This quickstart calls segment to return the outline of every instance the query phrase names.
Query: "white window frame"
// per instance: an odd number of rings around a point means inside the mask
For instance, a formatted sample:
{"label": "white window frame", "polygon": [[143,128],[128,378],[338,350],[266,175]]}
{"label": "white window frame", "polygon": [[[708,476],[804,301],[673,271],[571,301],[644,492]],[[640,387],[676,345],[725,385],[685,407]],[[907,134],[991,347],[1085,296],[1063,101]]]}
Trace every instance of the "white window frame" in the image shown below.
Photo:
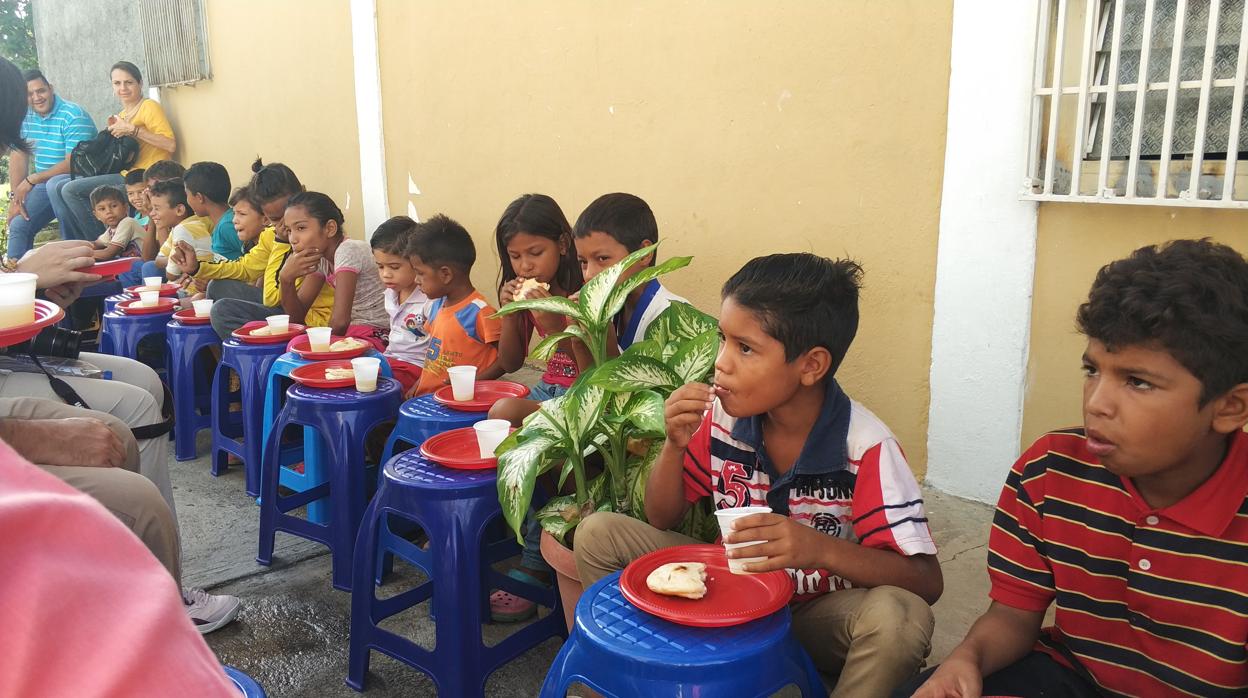
{"label": "white window frame", "polygon": [[[1222,0],[1191,0],[1210,4],[1201,76],[1199,80],[1180,80],[1180,62],[1189,0],[1177,0],[1175,23],[1167,81],[1148,81],[1148,72],[1156,0],[1145,0],[1143,37],[1137,81],[1118,84],[1122,21],[1113,22],[1108,74],[1104,85],[1094,84],[1096,48],[1103,46],[1105,26],[1101,14],[1102,0],[1040,0],[1032,97],[1030,140],[1022,196],[1025,200],[1181,206],[1212,208],[1248,208],[1248,200],[1233,199],[1248,62],[1248,2],[1244,3],[1235,78],[1214,79],[1213,61]],[[1234,88],[1221,191],[1200,193],[1199,181],[1204,169],[1210,94],[1214,87]],[[1173,138],[1178,90],[1200,90],[1189,178],[1174,196],[1170,192]],[[1141,167],[1140,148],[1147,92],[1166,92],[1162,150],[1155,166],[1156,193],[1144,196],[1136,190]],[[1132,140],[1122,193],[1109,186],[1115,112],[1124,100],[1134,111]],[[1077,84],[1063,84],[1062,75],[1066,60],[1066,18],[1069,5],[1081,2],[1086,5]],[[1071,193],[1055,191],[1058,134],[1063,127],[1072,135],[1073,145],[1070,161]],[[1089,122],[1090,104],[1104,94],[1104,110],[1094,126],[1102,130],[1100,161],[1087,159],[1093,124]],[[1097,183],[1094,194],[1078,193],[1083,167],[1097,167]],[[1062,96],[1077,95],[1074,124],[1060,124]],[[1125,0],[1112,0],[1114,17],[1123,17]],[[1054,66],[1047,65],[1051,38]],[[1153,167],[1153,161],[1145,161],[1144,167]],[[1051,23],[1056,35],[1050,38]]]}

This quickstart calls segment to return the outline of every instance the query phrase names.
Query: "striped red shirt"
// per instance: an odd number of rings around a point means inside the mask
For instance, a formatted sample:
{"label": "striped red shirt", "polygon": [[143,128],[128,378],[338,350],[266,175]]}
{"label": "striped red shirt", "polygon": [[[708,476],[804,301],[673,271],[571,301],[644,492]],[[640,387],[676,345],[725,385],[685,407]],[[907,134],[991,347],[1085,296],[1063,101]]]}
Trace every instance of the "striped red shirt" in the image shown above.
{"label": "striped red shirt", "polygon": [[[903,555],[937,553],[928,526],[921,491],[893,434],[874,414],[853,400],[846,443],[849,461],[846,467],[828,462],[825,473],[798,475],[788,496],[790,518],[828,534],[869,547],[892,550]],[[686,499],[691,502],[712,494],[715,509],[744,506],[766,506],[772,478],[757,456],[755,445],[742,440],[741,428],[733,436],[738,420],[723,411],[717,398],[688,446],[685,457],[684,484]],[[830,591],[851,587],[849,582],[825,570],[789,570],[789,574],[794,578],[799,602]],[[811,431],[800,457],[826,458],[833,450],[819,448],[822,435]]]}
{"label": "striped red shirt", "polygon": [[1248,489],[1248,435],[1236,432],[1224,462],[1206,482],[1184,499],[1164,509],[1151,509],[1129,480],[1109,473],[1087,450],[1082,429],[1075,429],[1043,435],[1015,464],[1002,491],[989,540],[988,566],[993,600],[1023,610],[1043,611],[1056,599],[1056,625],[1045,629],[1037,648],[1079,672],[1110,693],[1137,696],[1232,696],[1248,692]]}

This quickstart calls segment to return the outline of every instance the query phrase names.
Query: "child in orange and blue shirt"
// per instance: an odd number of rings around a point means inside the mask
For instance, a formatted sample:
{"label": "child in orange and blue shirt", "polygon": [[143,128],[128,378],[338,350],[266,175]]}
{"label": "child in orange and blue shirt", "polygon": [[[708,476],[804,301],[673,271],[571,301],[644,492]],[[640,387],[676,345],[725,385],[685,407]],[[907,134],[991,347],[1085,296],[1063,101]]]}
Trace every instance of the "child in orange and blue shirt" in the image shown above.
{"label": "child in orange and blue shirt", "polygon": [[473,365],[477,367],[477,380],[496,379],[506,372],[498,358],[498,343],[501,330],[501,321],[494,317],[495,310],[472,284],[470,274],[476,256],[475,247],[469,234],[462,226],[444,215],[438,215],[417,227],[411,238],[408,255],[424,294],[433,300],[426,328],[429,344],[420,381],[407,397],[430,393],[448,382],[447,368],[458,365]]}

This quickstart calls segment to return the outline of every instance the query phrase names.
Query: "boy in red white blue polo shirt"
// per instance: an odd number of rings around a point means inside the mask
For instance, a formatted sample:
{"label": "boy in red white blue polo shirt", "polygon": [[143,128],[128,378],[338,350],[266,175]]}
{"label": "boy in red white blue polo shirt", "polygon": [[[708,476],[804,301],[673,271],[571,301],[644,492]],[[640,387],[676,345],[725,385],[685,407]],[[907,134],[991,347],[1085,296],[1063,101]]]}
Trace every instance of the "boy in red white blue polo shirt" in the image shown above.
{"label": "boy in red white blue polo shirt", "polygon": [[[1248,696],[1248,436],[1242,430],[1248,422],[1248,263],[1235,249],[1205,240],[1181,240],[1140,249],[1100,270],[1076,321],[1089,343],[1084,354],[1083,427],[1047,433],[1023,453],[1006,478],[989,537],[990,606],[944,663],[895,695],[937,698],[1000,694],[1014,696]],[[1056,603],[1055,625],[1041,629],[1047,608]]]}
{"label": "boy in red white blue polo shirt", "polygon": [[717,509],[764,504],[774,512],[740,518],[725,542],[767,541],[728,553],[729,557],[767,559],[745,564],[746,571],[787,570],[797,584],[792,612],[794,634],[822,671],[840,674],[833,696],[885,696],[919,669],[930,648],[933,617],[929,606],[942,594],[943,582],[919,488],[893,435],[877,417],[843,393],[834,376],[857,330],[860,266],[849,260],[830,260],[808,254],[784,254],[752,259],[725,284],[719,324],[723,340],[715,365],[715,385],[689,384],[675,391],[666,403],[666,442],[646,484],[645,513],[649,523],[610,513],[595,513],[577,527],[574,550],[581,580],[587,585],[652,550],[697,542],[665,528],[676,525],[695,502],[709,495]]}

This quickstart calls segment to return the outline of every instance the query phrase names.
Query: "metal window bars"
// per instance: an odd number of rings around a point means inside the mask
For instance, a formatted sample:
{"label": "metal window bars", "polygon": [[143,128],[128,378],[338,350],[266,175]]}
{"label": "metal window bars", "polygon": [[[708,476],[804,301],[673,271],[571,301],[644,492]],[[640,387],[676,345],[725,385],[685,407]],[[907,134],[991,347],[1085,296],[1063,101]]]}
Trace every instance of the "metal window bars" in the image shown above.
{"label": "metal window bars", "polygon": [[212,78],[208,52],[207,26],[203,0],[140,0],[139,6],[140,28],[145,51],[147,84],[154,87],[190,84]]}
{"label": "metal window bars", "polygon": [[1241,144],[1248,147],[1248,129],[1243,121],[1245,81],[1248,76],[1248,3],[1244,0],[1040,0],[1027,171],[1022,194],[1024,199],[1248,209],[1248,181],[1236,191],[1236,177],[1248,175],[1237,167]]}

